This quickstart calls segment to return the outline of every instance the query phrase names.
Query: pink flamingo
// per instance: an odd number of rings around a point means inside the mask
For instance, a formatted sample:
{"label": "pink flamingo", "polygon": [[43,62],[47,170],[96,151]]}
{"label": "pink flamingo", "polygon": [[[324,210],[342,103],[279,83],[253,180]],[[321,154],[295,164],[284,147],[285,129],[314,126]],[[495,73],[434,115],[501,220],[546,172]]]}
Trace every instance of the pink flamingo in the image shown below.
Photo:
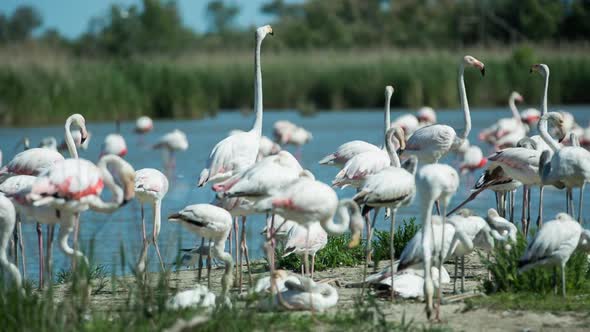
{"label": "pink flamingo", "polygon": [[[342,169],[350,159],[359,154],[366,152],[374,152],[378,153],[382,149],[375,145],[361,140],[355,140],[343,144],[333,153],[326,156],[319,161],[319,164],[324,165],[332,165]],[[390,103],[394,90],[393,86],[386,86],[385,91],[386,103],[385,101],[384,122],[384,139],[385,137],[385,133],[390,129]]]}
{"label": "pink flamingo", "polygon": [[241,170],[246,168],[255,163],[259,151],[260,141],[262,134],[263,102],[262,89],[262,77],[260,55],[261,45],[263,40],[267,34],[273,35],[272,27],[267,25],[256,29],[255,68],[255,93],[254,108],[256,111],[256,118],[250,131],[229,136],[218,143],[211,152],[208,159],[206,168],[201,172],[198,183],[199,188],[203,186],[208,182],[216,183],[227,179],[236,174]]}
{"label": "pink flamingo", "polygon": [[161,221],[161,205],[164,197],[168,191],[169,185],[168,180],[164,174],[157,170],[152,168],[144,168],[135,172],[135,194],[141,205],[142,232],[143,242],[143,246],[137,268],[140,273],[145,272],[147,253],[149,242],[146,236],[145,218],[144,209],[144,204],[150,204],[152,207],[153,221],[152,242],[156,250],[160,263],[162,271],[165,271],[164,264],[158,245],[157,239],[160,231]]}
{"label": "pink flamingo", "polygon": [[123,136],[117,133],[113,133],[106,136],[105,140],[101,148],[101,156],[109,154],[118,155],[116,156],[124,157],[128,152],[127,146],[125,140]]}
{"label": "pink flamingo", "polygon": [[462,175],[466,173],[471,172],[484,167],[487,163],[487,158],[483,157],[483,153],[481,149],[477,146],[470,146],[465,152],[463,156],[463,160],[460,165],[460,169]]}
{"label": "pink flamingo", "polygon": [[464,115],[465,127],[462,132],[458,135],[453,128],[447,125],[437,124],[424,127],[417,130],[408,140],[404,151],[417,156],[420,164],[436,163],[452,149],[455,147],[459,147],[468,136],[471,129],[471,121],[469,107],[465,89],[464,76],[464,69],[466,65],[474,67],[479,69],[484,76],[485,68],[482,62],[471,56],[467,55],[461,59],[459,66],[459,88],[461,103]]}
{"label": "pink flamingo", "polygon": [[[284,249],[283,257],[286,257],[294,253],[299,256],[307,255],[307,254],[311,255],[311,271],[304,271],[304,267],[302,263],[302,276],[306,273],[310,273],[313,280],[316,253],[327,245],[328,240],[328,236],[326,232],[319,223],[315,223],[311,223],[308,228],[302,226],[297,223],[294,223],[287,233],[287,237]],[[306,244],[307,238],[310,241]]]}
{"label": "pink flamingo", "polygon": [[165,167],[168,170],[172,170],[176,168],[175,153],[177,151],[184,151],[188,149],[189,145],[187,138],[185,133],[177,129],[164,135],[153,145],[153,149],[161,149],[164,151]]}
{"label": "pink flamingo", "polygon": [[140,116],[136,121],[135,128],[135,132],[139,134],[145,134],[153,130],[154,128],[153,122],[151,118],[147,116]]}

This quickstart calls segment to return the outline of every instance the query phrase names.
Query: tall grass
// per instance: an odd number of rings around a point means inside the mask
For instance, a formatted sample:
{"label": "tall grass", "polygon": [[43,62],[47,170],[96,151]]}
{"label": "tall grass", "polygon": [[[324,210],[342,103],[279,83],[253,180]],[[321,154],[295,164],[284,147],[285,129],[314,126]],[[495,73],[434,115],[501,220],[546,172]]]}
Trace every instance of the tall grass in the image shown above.
{"label": "tall grass", "polygon": [[[77,58],[64,54],[41,51],[30,54],[18,53],[15,60],[5,51],[0,53],[0,124],[25,124],[29,125],[59,121],[71,112],[80,112],[92,120],[131,119],[142,113],[159,118],[197,118],[212,115],[221,109],[238,108],[251,108],[253,103],[253,75],[252,56],[248,53],[183,55],[179,57],[163,57],[101,60]],[[265,107],[279,109],[297,109],[310,112],[320,109],[371,108],[382,106],[383,86],[392,84],[397,88],[392,101],[395,106],[414,107],[427,104],[437,107],[456,107],[459,102],[456,85],[458,53],[443,51],[411,51],[385,50],[338,52],[275,53],[269,50],[263,54],[263,72]],[[541,94],[541,77],[529,75],[528,69],[531,64],[542,61],[551,67],[550,102],[555,103],[589,103],[590,97],[585,88],[590,80],[590,59],[582,52],[555,52],[543,50],[536,54],[531,48],[522,48],[512,52],[501,52],[482,49],[470,52],[486,63],[486,77],[482,79],[476,71],[467,70],[468,93],[473,106],[504,105],[511,90],[519,90],[529,102],[536,104]]]}

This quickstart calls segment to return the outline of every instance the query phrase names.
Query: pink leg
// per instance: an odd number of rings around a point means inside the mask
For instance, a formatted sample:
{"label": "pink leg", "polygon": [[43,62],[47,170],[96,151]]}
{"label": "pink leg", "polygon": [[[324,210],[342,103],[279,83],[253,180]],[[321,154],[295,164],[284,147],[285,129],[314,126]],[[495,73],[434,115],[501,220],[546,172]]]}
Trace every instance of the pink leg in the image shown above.
{"label": "pink leg", "polygon": [[41,224],[37,223],[36,226],[38,240],[39,260],[39,288],[41,289],[44,285],[43,281],[44,269],[44,262],[43,243],[43,239],[42,235]]}

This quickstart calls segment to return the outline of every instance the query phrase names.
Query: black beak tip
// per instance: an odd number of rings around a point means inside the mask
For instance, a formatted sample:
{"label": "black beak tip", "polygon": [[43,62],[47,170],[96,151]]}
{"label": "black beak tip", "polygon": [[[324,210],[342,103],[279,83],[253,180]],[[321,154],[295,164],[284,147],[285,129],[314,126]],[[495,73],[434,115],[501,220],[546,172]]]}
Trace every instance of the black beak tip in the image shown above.
{"label": "black beak tip", "polygon": [[121,204],[121,206],[124,206],[130,202],[130,199],[124,199]]}
{"label": "black beak tip", "polygon": [[274,36],[274,32],[272,30],[269,34],[272,36]]}
{"label": "black beak tip", "polygon": [[81,140],[80,141],[82,145],[87,139],[87,137],[85,136],[81,136]]}
{"label": "black beak tip", "polygon": [[485,76],[485,67],[481,69],[481,75],[484,76]]}

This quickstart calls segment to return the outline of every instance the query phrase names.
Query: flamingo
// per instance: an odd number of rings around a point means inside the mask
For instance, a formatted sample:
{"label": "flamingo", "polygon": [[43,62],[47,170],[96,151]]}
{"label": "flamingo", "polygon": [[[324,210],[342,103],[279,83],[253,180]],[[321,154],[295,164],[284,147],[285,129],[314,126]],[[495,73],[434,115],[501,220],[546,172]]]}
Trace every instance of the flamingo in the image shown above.
{"label": "flamingo", "polygon": [[[260,140],[260,144],[258,154],[257,161],[259,161],[265,157],[271,156],[276,154],[281,151],[281,146],[277,143],[276,143],[266,136],[262,135]],[[230,136],[235,134],[244,133],[244,130],[235,129],[231,130],[229,134]]]}
{"label": "flamingo", "polygon": [[[86,132],[84,138],[80,130],[75,130],[70,132],[70,134],[74,143],[74,147],[77,148],[84,150],[87,150],[90,140],[91,136],[92,136],[91,132]],[[68,150],[69,151],[70,149],[67,143],[67,139],[64,139],[58,147],[58,151]],[[73,157],[72,155],[69,156]]]}
{"label": "flamingo", "polygon": [[255,286],[251,289],[251,293],[256,294],[266,294],[271,292],[272,283],[271,282],[273,278],[277,287],[278,292],[283,292],[287,290],[285,283],[288,281],[298,283],[299,279],[294,275],[285,270],[279,270],[281,269],[275,271],[273,276],[268,276],[262,277],[258,279]]}
{"label": "flamingo", "polygon": [[539,218],[536,225],[541,226],[542,220],[543,185],[551,184],[559,188],[567,187],[566,201],[567,211],[573,214],[572,189],[576,187],[580,188],[578,216],[579,223],[582,223],[583,194],[585,182],[590,180],[590,152],[585,149],[578,146],[560,147],[556,141],[548,134],[548,123],[554,123],[553,130],[558,136],[560,141],[564,138],[567,130],[564,118],[562,113],[552,112],[547,112],[547,96],[549,76],[549,67],[544,64],[539,64],[531,66],[531,72],[535,71],[540,73],[545,79],[545,87],[541,106],[542,108],[542,116],[538,123],[539,132],[541,137],[553,152],[553,156],[549,157],[549,152],[543,152],[540,157],[539,166],[539,174],[542,184],[540,191]]}
{"label": "flamingo", "polygon": [[565,213],[558,213],[555,220],[547,222],[539,229],[531,243],[530,242],[523,256],[518,263],[520,274],[538,266],[547,265],[558,265],[561,269],[562,293],[563,297],[566,297],[565,272],[565,265],[575,250],[590,241],[590,231],[584,229],[569,215]]}
{"label": "flamingo", "polygon": [[217,299],[216,295],[212,292],[205,286],[197,284],[195,288],[183,291],[176,294],[166,302],[166,308],[173,310],[178,310],[190,308],[201,308],[210,309],[216,306]]}
{"label": "flamingo", "polygon": [[147,116],[141,116],[136,120],[135,127],[135,132],[139,134],[145,134],[153,130],[154,128],[153,122],[151,118]]}
{"label": "flamingo", "polygon": [[489,226],[505,239],[503,241],[509,242],[503,247],[507,250],[510,250],[517,240],[517,234],[518,230],[514,224],[501,217],[496,209],[490,208],[485,219]]}
{"label": "flamingo", "polygon": [[[57,151],[58,149],[57,141],[55,137],[51,136],[47,136],[49,137],[44,137],[39,144],[39,146],[37,147],[44,148],[45,148]],[[0,163],[1,165],[1,161]]]}
{"label": "flamingo", "polygon": [[[391,281],[391,270],[387,269],[372,275],[366,279],[366,283],[385,285],[394,288],[394,292],[400,297],[405,299],[414,298],[424,298],[424,282],[423,267],[416,265],[395,273],[393,277],[394,282],[393,287]],[[431,268],[435,288],[439,289],[438,279],[439,271],[434,265]],[[450,276],[443,266],[441,279],[443,284],[450,283]]]}
{"label": "flamingo", "polygon": [[534,108],[527,108],[520,113],[521,120],[525,123],[530,126],[535,126],[540,118],[542,113],[538,110]]}
{"label": "flamingo", "polygon": [[154,149],[162,149],[164,152],[164,156],[166,169],[174,169],[176,165],[175,158],[175,153],[178,151],[184,151],[188,149],[189,145],[187,138],[185,133],[177,129],[176,129],[159,138],[156,144],[152,145]]}
{"label": "flamingo", "polygon": [[[211,257],[219,259],[223,261],[225,265],[225,270],[221,282],[222,286],[221,297],[217,298],[224,303],[228,303],[229,299],[227,297],[232,278],[233,260],[229,253],[224,252],[224,247],[232,226],[232,218],[229,212],[219,207],[209,204],[196,204],[187,206],[180,211],[172,214],[168,218],[169,222],[182,224],[186,229],[203,237],[213,241],[213,245],[211,248]],[[210,280],[210,275],[207,279]]]}
{"label": "flamingo", "polygon": [[246,168],[255,163],[258,154],[262,132],[263,104],[261,63],[260,56],[261,44],[267,34],[273,35],[273,31],[271,25],[266,25],[256,30],[255,67],[255,93],[254,108],[256,111],[256,118],[250,131],[229,136],[216,144],[209,156],[206,168],[201,172],[198,183],[199,188],[203,186],[208,182],[216,183],[227,179],[236,174],[241,170]]}
{"label": "flamingo", "polygon": [[[512,117],[499,119],[494,125],[483,130],[479,135],[479,139],[494,144],[499,147],[503,146],[513,142],[514,144],[509,146],[515,146],[517,141],[526,135],[526,131],[524,127],[519,113],[515,103],[516,101],[523,102],[523,97],[518,92],[514,91],[510,95],[508,101],[509,107],[512,113]],[[509,139],[505,136],[511,137]]]}
{"label": "flamingo", "polygon": [[113,154],[122,157],[124,157],[128,152],[127,146],[124,137],[118,133],[111,133],[106,136],[104,142],[101,147],[101,156],[109,154]]}
{"label": "flamingo", "polygon": [[[415,192],[415,185],[414,176],[416,171],[417,163],[416,157],[411,156],[407,163],[406,168],[402,168],[398,157],[396,153],[391,150],[391,166],[384,169],[379,172],[369,176],[363,186],[353,198],[358,204],[362,203],[365,207],[363,211],[365,215],[367,209],[385,207],[391,209],[390,218],[390,267],[393,272],[393,268],[395,253],[394,241],[395,225],[395,218],[398,208],[402,206],[407,206],[412,202]],[[394,277],[392,273],[391,280],[391,300],[394,300]],[[367,242],[367,252],[370,252],[371,236],[369,235]],[[364,273],[366,278],[366,271],[367,267],[365,263]],[[370,227],[374,228],[375,224]]]}
{"label": "flamingo", "polygon": [[485,166],[487,162],[487,158],[483,157],[483,153],[481,149],[477,146],[469,146],[463,155],[463,160],[459,167],[462,175],[463,174],[474,171]]}
{"label": "flamingo", "polygon": [[[349,160],[360,153],[369,152],[378,152],[382,150],[379,147],[361,140],[355,140],[343,144],[333,153],[326,156],[319,161],[319,164],[324,165],[331,165],[339,168],[343,168]],[[394,90],[393,86],[386,86],[385,91],[386,103],[385,101],[384,122],[384,138],[386,137],[385,133],[390,129],[390,103]]]}
{"label": "flamingo", "polygon": [[404,130],[406,137],[410,137],[419,127],[420,129],[420,123],[416,116],[412,114],[403,114],[395,119],[391,124],[391,126],[395,126],[400,127]]}
{"label": "flamingo", "polygon": [[162,172],[152,168],[144,168],[135,172],[135,194],[138,200],[141,204],[143,246],[137,268],[138,272],[143,272],[145,267],[149,243],[146,237],[145,219],[144,210],[144,204],[148,204],[152,205],[153,221],[152,242],[156,250],[162,270],[165,270],[162,258],[158,245],[157,239],[160,231],[161,209],[162,200],[168,191],[169,185],[168,180]]}
{"label": "flamingo", "polygon": [[[299,256],[307,255],[307,254],[311,255],[311,277],[313,280],[316,253],[327,245],[328,240],[328,236],[326,232],[320,224],[316,222],[317,223],[311,223],[308,228],[302,226],[297,223],[294,223],[287,233],[287,238],[284,247],[284,252],[283,257],[286,257],[294,253]],[[304,275],[303,264],[302,266],[302,275]],[[306,244],[307,238],[310,241]]]}
{"label": "flamingo", "polygon": [[284,283],[286,290],[280,293],[281,300],[279,300],[278,295],[267,299],[263,299],[259,304],[259,308],[266,310],[271,310],[276,308],[278,303],[282,300],[290,310],[309,310],[313,312],[317,311],[321,312],[333,307],[338,303],[338,294],[336,289],[332,286],[326,283],[317,283],[309,278],[298,276],[298,281],[296,282],[289,280]]}
{"label": "flamingo", "polygon": [[[416,183],[418,192],[421,199],[421,219],[423,223],[422,237],[421,241],[422,245],[425,281],[424,287],[426,299],[426,310],[429,320],[432,313],[433,305],[433,285],[431,273],[431,259],[432,253],[436,246],[433,247],[433,236],[432,209],[435,201],[442,201],[443,211],[442,216],[440,220],[442,228],[440,239],[440,248],[438,258],[438,269],[440,272],[444,257],[447,253],[443,249],[442,243],[445,243],[445,231],[446,225],[445,221],[447,205],[459,186],[459,177],[456,171],[452,167],[442,164],[430,164],[422,167],[416,177]],[[442,292],[439,287],[438,294],[438,304],[436,308],[436,319],[440,319],[440,305],[442,297]],[[439,273],[439,285],[441,284],[440,275]],[[400,262],[403,261],[400,257]]]}
{"label": "flamingo", "polygon": [[445,125],[437,124],[424,127],[419,129],[409,138],[404,151],[417,156],[420,164],[436,163],[452,149],[461,145],[462,141],[467,138],[471,129],[471,121],[469,108],[464,81],[464,69],[466,65],[480,69],[482,76],[485,74],[485,68],[482,62],[471,56],[467,55],[461,59],[459,66],[459,88],[461,103],[464,115],[465,127],[459,136],[452,127]]}
{"label": "flamingo", "polygon": [[[78,214],[90,208],[95,211],[103,213],[111,213],[134,197],[133,187],[135,174],[132,166],[118,156],[108,155],[101,158],[96,165],[84,159],[66,159],[55,164],[38,176],[28,192],[20,193],[18,199],[25,202],[30,201],[35,206],[46,206],[59,210],[59,220],[60,226],[59,239],[60,247],[65,254],[73,259],[78,257],[89,263],[83,253],[70,247],[67,242],[68,236],[72,231],[76,222]],[[109,202],[104,201],[99,197],[105,186],[113,192],[113,199]],[[117,185],[108,167],[112,168],[123,188]]]}
{"label": "flamingo", "polygon": [[291,134],[298,126],[290,121],[286,120],[279,120],[274,123],[273,128],[273,136],[275,141],[282,145],[287,143],[289,139]]}
{"label": "flamingo", "polygon": [[0,265],[2,269],[9,272],[12,276],[14,284],[17,288],[20,288],[22,284],[21,276],[17,267],[8,260],[7,253],[10,238],[14,230],[16,222],[16,214],[15,209],[11,201],[3,195],[0,195]]}
{"label": "flamingo", "polygon": [[420,126],[426,126],[434,124],[438,123],[437,122],[437,118],[435,110],[431,107],[427,106],[422,106],[417,112],[416,118],[419,120]]}

